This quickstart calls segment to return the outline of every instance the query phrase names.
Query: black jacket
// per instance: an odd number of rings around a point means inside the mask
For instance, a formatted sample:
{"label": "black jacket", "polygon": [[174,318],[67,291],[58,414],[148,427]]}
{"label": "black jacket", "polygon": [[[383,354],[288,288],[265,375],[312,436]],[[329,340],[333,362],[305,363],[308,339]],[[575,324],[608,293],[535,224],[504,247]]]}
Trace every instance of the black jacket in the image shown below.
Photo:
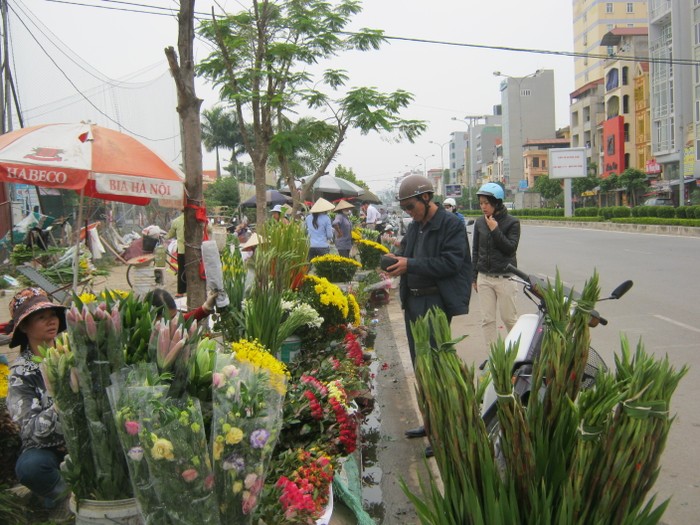
{"label": "black jacket", "polygon": [[[435,255],[428,257],[413,258],[413,251],[421,225],[415,221],[411,222],[401,242],[401,255],[408,258],[408,272],[429,277],[434,280],[440,291],[440,295],[445,306],[445,313],[451,316],[468,313],[468,308],[471,291],[472,266],[468,240],[464,224],[453,214],[440,207],[423,231],[424,243],[428,252]],[[400,283],[400,297],[403,305],[408,297],[408,287],[406,274],[403,274]]]}
{"label": "black jacket", "polygon": [[479,217],[475,222],[473,237],[472,256],[474,263],[474,281],[479,272],[494,274],[500,274],[507,273],[506,268],[509,263],[517,267],[516,251],[518,247],[520,235],[520,221],[508,213],[504,208],[493,215],[499,225],[494,231],[490,231],[483,216]]}

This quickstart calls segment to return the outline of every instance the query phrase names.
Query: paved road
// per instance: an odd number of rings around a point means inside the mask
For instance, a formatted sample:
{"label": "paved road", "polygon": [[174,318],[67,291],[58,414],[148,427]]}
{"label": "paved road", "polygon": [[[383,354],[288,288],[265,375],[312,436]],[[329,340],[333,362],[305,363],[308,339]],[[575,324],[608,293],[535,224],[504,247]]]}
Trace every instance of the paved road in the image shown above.
{"label": "paved road", "polygon": [[[596,328],[592,333],[593,344],[609,365],[613,363],[613,353],[619,350],[619,337],[622,332],[634,343],[641,338],[647,350],[661,356],[668,354],[674,366],[688,364],[692,367],[681,383],[673,399],[672,412],[677,414],[662,461],[662,470],[655,487],[661,498],[673,497],[663,521],[670,525],[697,523],[700,512],[700,361],[700,309],[698,277],[698,259],[700,255],[700,238],[525,225],[518,254],[518,266],[526,272],[554,278],[557,270],[566,283],[579,289],[596,268],[600,275],[601,294],[607,294],[624,279],[632,279],[635,285],[622,300],[599,303],[599,312],[610,321],[608,326]],[[470,315],[454,318],[453,335],[468,334],[468,338],[458,346],[459,353],[468,362],[483,360],[488,356],[478,324],[479,316],[478,297],[473,296]],[[519,308],[521,312],[535,312],[534,305],[521,297]]]}

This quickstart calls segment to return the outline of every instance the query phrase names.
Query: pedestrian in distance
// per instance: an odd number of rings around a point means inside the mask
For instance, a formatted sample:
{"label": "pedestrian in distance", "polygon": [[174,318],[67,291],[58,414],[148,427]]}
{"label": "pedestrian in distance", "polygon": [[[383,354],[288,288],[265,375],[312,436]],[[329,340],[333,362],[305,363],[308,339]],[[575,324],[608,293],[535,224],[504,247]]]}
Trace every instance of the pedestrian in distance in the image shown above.
{"label": "pedestrian in distance", "polygon": [[[398,261],[386,269],[390,277],[400,276],[400,297],[403,310],[411,360],[415,368],[415,345],[410,324],[427,313],[432,307],[442,308],[450,323],[453,316],[467,314],[471,289],[472,265],[468,241],[463,225],[456,216],[433,202],[434,188],[429,179],[420,175],[410,175],[402,180],[398,197],[402,209],[413,219],[400,243],[399,255],[395,256]],[[406,437],[422,437],[426,435],[424,426],[406,431]],[[425,456],[432,456],[432,450],[429,446]]]}
{"label": "pedestrian in distance", "polygon": [[498,339],[497,312],[505,325],[506,333],[510,331],[517,320],[516,299],[518,284],[511,280],[506,268],[510,264],[517,267],[516,254],[520,238],[520,221],[509,213],[503,202],[505,195],[502,187],[495,183],[486,183],[478,191],[479,204],[483,215],[475,220],[472,244],[474,267],[473,289],[478,293],[482,314],[482,328],[485,339],[489,346]]}
{"label": "pedestrian in distance", "polygon": [[323,255],[330,252],[330,244],[333,240],[333,230],[330,218],[328,216],[328,212],[334,209],[334,205],[325,199],[319,198],[314,204],[310,210],[310,214],[305,218],[305,226],[310,242],[310,246],[308,258],[310,260],[317,256]]}
{"label": "pedestrian in distance", "polygon": [[[162,318],[167,313],[169,319],[171,319],[178,315],[179,311],[175,300],[169,292],[161,288],[156,288],[145,295],[144,300],[152,305],[156,310],[158,318]],[[183,318],[185,321],[192,319],[199,321],[208,317],[214,311],[218,294],[217,292],[209,291],[206,301],[199,307],[188,312],[183,312]]]}
{"label": "pedestrian in distance", "polygon": [[342,200],[335,206],[334,211],[336,215],[332,223],[335,233],[335,245],[340,256],[349,257],[352,246],[352,223],[348,217],[355,206],[346,201]]}
{"label": "pedestrian in distance", "polygon": [[40,354],[39,347],[53,347],[56,336],[66,329],[65,307],[52,302],[41,288],[28,287],[15,294],[9,305],[12,332],[10,348],[20,346],[20,354],[11,366],[7,399],[8,412],[15,423],[19,424],[22,450],[14,468],[18,481],[40,498],[44,508],[62,510],[69,490],[60,472],[60,465],[66,453],[65,444],[58,413],[46,386],[36,358]]}
{"label": "pedestrian in distance", "polygon": [[456,214],[454,215],[461,220],[462,224],[466,226],[466,222],[463,215],[457,211],[456,202],[454,198],[448,198],[443,201],[443,206],[446,211]]}
{"label": "pedestrian in distance", "polygon": [[365,227],[372,230],[379,231],[379,227],[382,221],[381,214],[376,208],[366,200],[362,202],[361,208],[365,215]]}
{"label": "pedestrian in distance", "polygon": [[289,224],[289,220],[286,217],[282,206],[278,204],[272,208],[271,213],[272,219],[278,222],[282,222],[284,224]]}
{"label": "pedestrian in distance", "polygon": [[185,267],[185,218],[184,209],[172,222],[171,226],[166,236],[166,239],[176,238],[177,244],[177,262],[178,266],[177,273],[177,291],[176,296],[177,298],[182,297],[186,294],[187,289],[187,285]]}

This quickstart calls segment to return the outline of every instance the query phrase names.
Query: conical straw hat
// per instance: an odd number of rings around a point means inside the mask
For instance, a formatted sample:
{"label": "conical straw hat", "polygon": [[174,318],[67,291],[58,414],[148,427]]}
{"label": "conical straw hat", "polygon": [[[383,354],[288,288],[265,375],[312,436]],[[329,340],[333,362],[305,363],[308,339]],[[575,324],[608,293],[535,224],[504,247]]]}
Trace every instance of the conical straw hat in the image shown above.
{"label": "conical straw hat", "polygon": [[334,209],[334,205],[330,202],[323,198],[319,198],[314,204],[310,210],[311,213],[320,213],[332,211]]}

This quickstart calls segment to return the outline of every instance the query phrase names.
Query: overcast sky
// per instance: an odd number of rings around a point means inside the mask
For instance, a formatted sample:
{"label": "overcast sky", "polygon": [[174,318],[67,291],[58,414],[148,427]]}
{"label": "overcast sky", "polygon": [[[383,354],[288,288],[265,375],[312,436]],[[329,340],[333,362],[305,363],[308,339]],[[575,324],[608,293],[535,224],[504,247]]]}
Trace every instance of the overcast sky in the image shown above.
{"label": "overcast sky", "polygon": [[[449,166],[448,146],[442,148],[444,160],[440,160],[441,147],[429,142],[448,143],[452,131],[466,130],[466,125],[450,118],[490,113],[494,105],[500,103],[499,78],[492,75],[495,70],[513,76],[524,76],[538,69],[553,69],[555,73],[556,127],[568,125],[568,95],[573,89],[573,58],[543,54],[477,49],[466,47],[390,40],[380,51],[343,54],[332,65],[348,69],[351,86],[372,86],[383,91],[401,89],[414,93],[415,101],[403,116],[428,121],[429,129],[413,144],[392,142],[389,137],[373,134],[367,136],[351,133],[342,147],[336,162],[350,168],[376,192],[391,186],[394,179],[411,168],[423,169],[423,156],[428,169]],[[51,33],[42,32],[29,23],[34,37],[51,39],[60,46],[70,48],[77,56],[71,62],[62,54],[48,48],[53,61],[41,57],[33,38],[15,42],[16,77],[25,107],[35,108],[41,103],[52,107],[62,104],[58,100],[76,91],[56,68],[69,72],[76,62],[85,62],[104,75],[114,79],[132,78],[140,80],[162,74],[168,68],[162,51],[167,45],[177,46],[177,24],[174,18],[102,9],[38,0],[9,1],[16,12],[27,8]],[[567,0],[409,0],[372,0],[363,2],[364,10],[355,20],[351,28],[369,27],[383,29],[389,36],[455,43],[561,51],[573,49],[571,2]],[[217,103],[216,93],[200,81],[197,94],[204,99],[204,109]],[[162,84],[159,92],[148,95],[154,105],[175,103]],[[135,123],[132,119],[131,130],[144,135],[150,135],[149,122]],[[143,0],[139,3],[177,9],[177,3],[161,0]],[[242,2],[229,1],[219,4],[229,11],[240,11]],[[83,74],[79,89],[86,91],[97,82]],[[212,2],[208,0],[196,4],[196,12],[207,12]],[[205,155],[204,169],[214,169],[213,155]],[[197,58],[203,58],[208,52],[200,42],[197,46]],[[123,4],[105,3],[97,0],[83,2],[122,8]],[[100,124],[99,117],[70,116],[70,121],[91,118]],[[25,29],[15,20],[12,35]],[[138,114],[145,113],[133,102],[133,111]],[[77,83],[80,75],[67,73]]]}

